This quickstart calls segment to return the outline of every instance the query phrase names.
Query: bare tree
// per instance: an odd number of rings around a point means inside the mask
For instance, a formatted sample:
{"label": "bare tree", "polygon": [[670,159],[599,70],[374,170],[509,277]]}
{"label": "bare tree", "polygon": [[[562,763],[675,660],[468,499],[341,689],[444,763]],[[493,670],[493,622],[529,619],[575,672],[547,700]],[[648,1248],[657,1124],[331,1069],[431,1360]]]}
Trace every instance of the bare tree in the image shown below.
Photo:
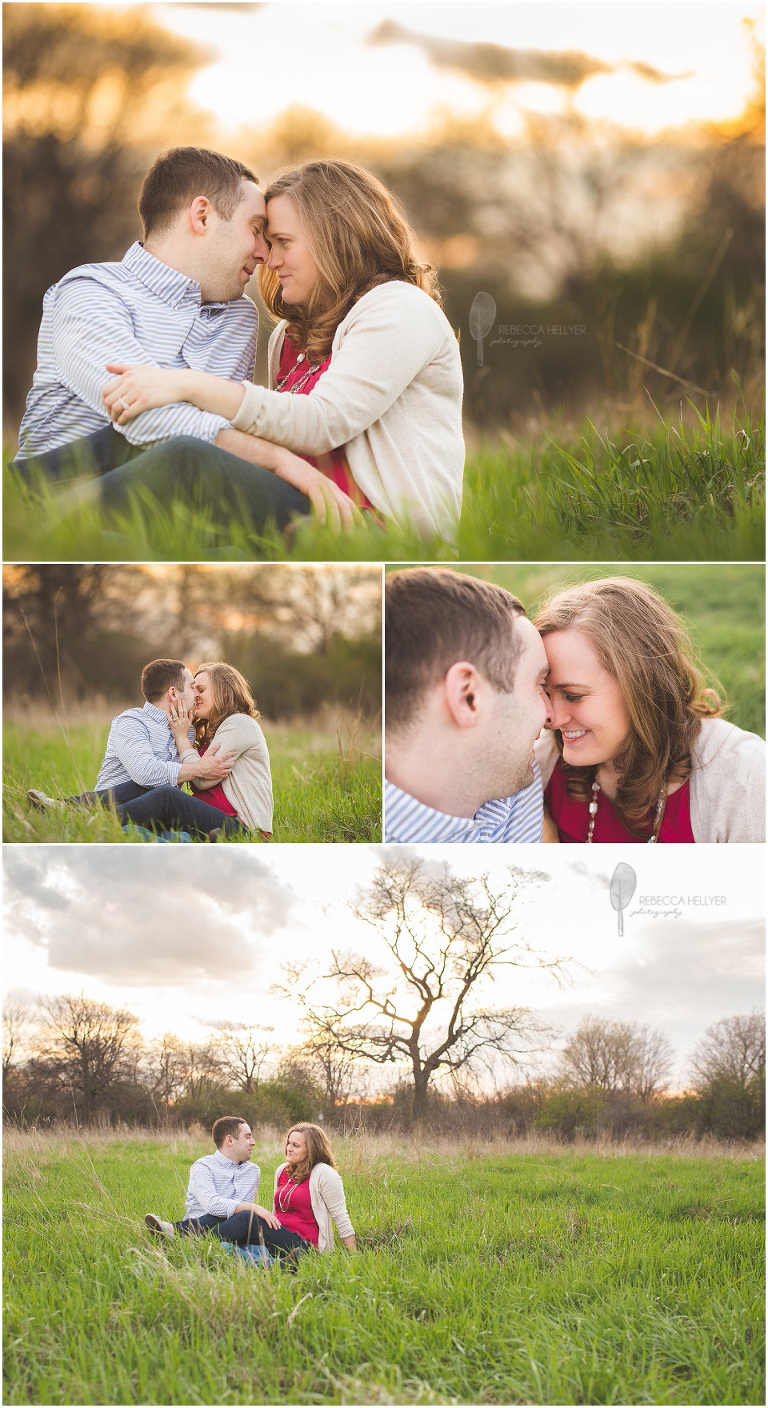
{"label": "bare tree", "polygon": [[2,1052],[2,1069],[3,1081],[7,1078],[11,1071],[17,1064],[22,1053],[32,1025],[32,1016],[27,1004],[18,1000],[8,999],[3,1006],[2,1025],[3,1029]]}
{"label": "bare tree", "polygon": [[367,1071],[361,1068],[361,1061],[356,1055],[340,1048],[334,1037],[316,1026],[308,1017],[305,1023],[305,1038],[297,1053],[310,1069],[322,1091],[325,1111],[329,1114],[336,1108],[345,1104],[354,1097],[360,1098],[365,1094],[367,1087]]}
{"label": "bare tree", "polygon": [[167,1114],[170,1107],[184,1092],[187,1070],[186,1050],[183,1042],[171,1033],[166,1033],[152,1043],[147,1053],[145,1068],[151,1097],[155,1103],[159,1102]]}
{"label": "bare tree", "polygon": [[216,1042],[221,1072],[244,1092],[250,1094],[257,1090],[266,1064],[272,1055],[275,1048],[268,1035],[274,1032],[274,1027],[241,1023],[218,1023],[215,1029],[222,1033]]}
{"label": "bare tree", "polygon": [[299,999],[307,1016],[311,1039],[322,1038],[353,1059],[379,1064],[394,1063],[407,1065],[413,1085],[412,1119],[425,1117],[429,1086],[436,1074],[492,1067],[499,1058],[518,1063],[547,1030],[530,1010],[520,1006],[496,1008],[487,1004],[488,990],[501,965],[543,969],[562,976],[565,959],[544,957],[523,940],[514,939],[514,911],[521,882],[542,878],[511,869],[509,882],[495,891],[488,876],[466,879],[453,874],[448,867],[410,858],[380,865],[368,890],[349,906],[360,924],[372,929],[387,951],[392,963],[384,968],[362,954],[333,952],[331,967],[325,977],[331,981],[336,995],[326,1003],[315,1000],[307,970],[293,970],[290,994]]}
{"label": "bare tree", "polygon": [[563,1049],[561,1060],[562,1075],[570,1085],[580,1088],[600,1089],[610,1094],[624,1092],[648,1099],[665,1087],[675,1055],[671,1044],[662,1032],[632,1023],[606,1020],[596,1017],[587,1017],[580,1024]]}
{"label": "bare tree", "polygon": [[139,1019],[128,1011],[115,1009],[87,998],[82,993],[78,996],[69,995],[44,998],[41,1003],[44,1014],[41,1053],[51,1070],[55,1066],[59,1085],[70,1088],[79,1122],[88,1124],[95,1118],[101,1100],[116,1082],[133,1074],[136,1032]]}
{"label": "bare tree", "polygon": [[691,1066],[698,1090],[703,1090],[719,1082],[726,1082],[739,1090],[746,1091],[753,1082],[764,1080],[766,1047],[765,1017],[762,1013],[754,1012],[747,1015],[739,1015],[721,1019],[707,1029],[704,1037],[697,1045],[691,1059]]}

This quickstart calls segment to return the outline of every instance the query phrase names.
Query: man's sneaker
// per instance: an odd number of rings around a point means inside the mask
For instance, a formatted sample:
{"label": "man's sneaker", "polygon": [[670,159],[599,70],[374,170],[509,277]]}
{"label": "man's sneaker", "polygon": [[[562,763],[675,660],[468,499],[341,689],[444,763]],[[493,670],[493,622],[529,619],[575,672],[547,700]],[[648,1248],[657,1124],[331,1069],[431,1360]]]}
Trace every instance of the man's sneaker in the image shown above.
{"label": "man's sneaker", "polygon": [[175,1229],[172,1223],[161,1219],[157,1216],[153,1214],[146,1214],[144,1218],[145,1223],[149,1230],[156,1234],[171,1238],[176,1237]]}
{"label": "man's sneaker", "polygon": [[66,803],[60,799],[54,799],[38,789],[28,789],[26,794],[29,802],[41,809],[53,809],[63,811],[68,811]]}

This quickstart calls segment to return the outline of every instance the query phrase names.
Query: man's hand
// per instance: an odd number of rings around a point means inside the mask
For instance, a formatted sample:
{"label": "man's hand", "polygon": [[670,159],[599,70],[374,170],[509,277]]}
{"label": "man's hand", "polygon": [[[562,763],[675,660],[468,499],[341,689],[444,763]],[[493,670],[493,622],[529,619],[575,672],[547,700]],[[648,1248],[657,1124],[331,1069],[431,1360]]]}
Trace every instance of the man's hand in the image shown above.
{"label": "man's hand", "polygon": [[260,1217],[266,1222],[268,1226],[275,1230],[280,1229],[282,1225],[278,1219],[274,1214],[263,1207],[254,1203],[243,1203],[238,1205],[236,1212],[246,1211],[250,1212]]}
{"label": "man's hand", "polygon": [[119,374],[104,386],[102,393],[104,404],[111,419],[117,424],[123,425],[144,411],[189,399],[187,392],[187,369],[163,369],[151,364],[122,364],[106,363],[106,370]]}
{"label": "man's hand", "polygon": [[235,752],[220,753],[221,745],[213,743],[195,765],[196,770],[194,775],[201,778],[209,778],[216,779],[225,777],[232,771],[233,763],[236,756]]}

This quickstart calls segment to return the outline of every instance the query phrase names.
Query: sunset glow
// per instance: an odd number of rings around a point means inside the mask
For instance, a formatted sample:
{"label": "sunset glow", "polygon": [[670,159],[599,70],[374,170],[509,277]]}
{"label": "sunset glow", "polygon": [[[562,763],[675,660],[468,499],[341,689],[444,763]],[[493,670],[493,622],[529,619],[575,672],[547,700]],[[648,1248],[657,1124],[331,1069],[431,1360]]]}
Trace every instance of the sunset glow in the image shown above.
{"label": "sunset glow", "polygon": [[[650,136],[691,122],[736,120],[754,86],[755,46],[762,43],[762,8],[728,3],[608,3],[350,4],[309,5],[283,1],[262,6],[163,4],[154,8],[159,22],[221,55],[217,62],[201,70],[190,83],[189,97],[213,114],[224,130],[267,125],[293,104],[317,111],[347,132],[382,138],[422,129],[440,109],[458,118],[487,117],[504,136],[513,137],[523,129],[525,113],[574,113]],[[437,67],[424,50],[430,38],[552,54],[575,50],[615,72],[597,72],[573,89],[542,82],[477,83],[454,67]],[[416,37],[409,40],[372,44],[369,37],[387,20]],[[638,64],[657,72],[645,78],[633,69]]]}

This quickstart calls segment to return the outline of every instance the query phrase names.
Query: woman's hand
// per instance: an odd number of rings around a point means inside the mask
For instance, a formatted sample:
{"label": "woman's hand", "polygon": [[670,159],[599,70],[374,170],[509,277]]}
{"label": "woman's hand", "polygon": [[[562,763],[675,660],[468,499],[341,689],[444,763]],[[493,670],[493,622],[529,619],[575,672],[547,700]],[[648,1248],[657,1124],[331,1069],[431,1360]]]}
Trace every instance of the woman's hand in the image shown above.
{"label": "woman's hand", "polygon": [[178,749],[181,743],[189,744],[189,731],[191,723],[191,714],[183,700],[178,698],[172,706],[168,716],[170,728]]}
{"label": "woman's hand", "polygon": [[320,523],[327,524],[335,532],[350,531],[364,523],[364,518],[352,499],[320,471],[290,451],[281,448],[275,458],[275,473],[307,496]]}
{"label": "woman's hand", "polygon": [[102,392],[103,401],[111,419],[117,424],[123,425],[146,410],[189,399],[187,381],[189,374],[188,369],[163,369],[154,365],[142,364],[106,364],[106,370],[117,374],[114,379],[106,384]]}

